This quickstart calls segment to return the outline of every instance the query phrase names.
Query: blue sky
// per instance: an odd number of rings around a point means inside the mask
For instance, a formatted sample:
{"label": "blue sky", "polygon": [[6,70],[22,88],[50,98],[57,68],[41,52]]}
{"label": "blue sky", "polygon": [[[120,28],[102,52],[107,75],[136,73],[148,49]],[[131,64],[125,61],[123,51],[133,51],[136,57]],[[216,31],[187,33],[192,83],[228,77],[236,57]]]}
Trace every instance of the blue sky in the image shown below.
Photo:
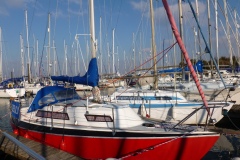
{"label": "blue sky", "polygon": [[[47,58],[48,34],[47,29],[49,12],[51,16],[51,27],[50,32],[51,38],[51,61],[53,64],[53,39],[55,42],[57,60],[56,74],[66,74],[66,67],[64,55],[64,40],[67,47],[67,74],[72,75],[83,74],[91,56],[88,52],[88,45],[90,41],[88,36],[79,36],[79,40],[78,55],[75,55],[76,51],[76,45],[75,34],[89,34],[88,9],[88,0],[2,0],[0,3],[0,27],[2,28],[3,52],[3,63],[4,77],[9,77],[12,70],[15,76],[21,76],[20,35],[22,35],[24,42],[25,63],[27,59],[27,50],[25,12],[27,9],[28,17],[29,39],[30,52],[31,58],[32,74],[36,74],[38,70],[36,64],[36,59],[32,58],[36,55],[36,42],[38,39],[38,58],[41,62],[41,75],[47,75]],[[114,68],[122,73],[130,72],[135,66],[138,66],[151,56],[151,32],[149,14],[149,0],[95,0],[95,22],[96,38],[98,42],[98,48],[99,68],[100,72],[107,73],[110,67],[110,72],[112,72],[112,61],[108,61],[108,51],[110,60],[112,59],[113,41],[112,29],[115,29],[114,42],[115,57]],[[157,53],[173,44],[172,32],[162,4],[162,0],[154,1],[155,23]],[[197,28],[195,21],[187,2],[183,2],[184,26],[184,40],[189,53],[192,58],[198,58],[195,46],[199,44],[194,42],[194,27]],[[223,20],[219,24],[219,54],[222,56],[228,56],[228,47],[224,28],[221,25],[226,23],[220,8],[219,9],[219,19]],[[208,41],[207,22],[207,11],[206,0],[198,0],[199,10],[199,22]],[[180,54],[177,46],[175,57],[172,49],[168,54],[166,58],[158,63],[159,66],[165,65],[174,65],[174,58],[179,64]],[[233,11],[236,7],[238,14],[240,11],[240,2],[237,0],[228,0],[229,20],[233,31],[235,27],[232,22]],[[214,0],[210,0],[211,10],[212,53],[216,55],[215,44],[215,24],[213,4]],[[177,0],[168,0],[169,4],[178,24],[178,7]],[[100,16],[102,20],[102,44],[102,53],[99,53],[100,47]],[[237,56],[236,42],[232,44]],[[200,45],[203,51],[205,47],[201,39]],[[223,2],[219,0],[219,6],[223,7]],[[151,67],[150,63],[142,67]],[[195,7],[195,0],[191,0],[194,7]],[[233,35],[230,40],[236,41]],[[205,60],[210,56],[204,55]],[[53,74],[53,66],[50,73]],[[237,16],[238,24],[240,19]],[[102,54],[102,61],[99,60]],[[136,56],[134,59],[134,50]],[[158,59],[162,58],[159,55]]]}

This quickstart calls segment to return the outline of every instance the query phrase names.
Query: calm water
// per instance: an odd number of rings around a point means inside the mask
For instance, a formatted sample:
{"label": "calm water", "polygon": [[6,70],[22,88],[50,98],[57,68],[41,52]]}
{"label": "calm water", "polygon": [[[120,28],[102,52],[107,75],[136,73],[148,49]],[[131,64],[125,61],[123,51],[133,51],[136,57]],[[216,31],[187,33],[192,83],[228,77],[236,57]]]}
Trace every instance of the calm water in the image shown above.
{"label": "calm water", "polygon": [[[232,157],[240,157],[240,132],[235,132],[235,133],[222,136],[211,150],[204,156],[203,160],[229,160],[234,158]],[[10,132],[12,131],[9,120],[10,120],[10,103],[9,99],[0,99],[0,128],[2,131],[6,131]],[[109,91],[102,91],[102,93],[104,92],[105,95],[110,93],[109,92]]]}
{"label": "calm water", "polygon": [[3,131],[8,131],[8,132],[12,131],[10,123],[10,103],[9,99],[0,99],[0,129]]}

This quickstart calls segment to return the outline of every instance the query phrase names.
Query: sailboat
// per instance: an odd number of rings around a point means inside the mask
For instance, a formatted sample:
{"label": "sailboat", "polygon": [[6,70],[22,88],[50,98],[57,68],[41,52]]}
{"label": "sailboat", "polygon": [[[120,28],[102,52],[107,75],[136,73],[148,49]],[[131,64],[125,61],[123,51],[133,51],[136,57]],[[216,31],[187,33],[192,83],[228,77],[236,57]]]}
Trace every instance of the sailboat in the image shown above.
{"label": "sailboat", "polygon": [[[191,73],[194,79],[195,85],[199,94],[201,98],[200,102],[193,101],[189,101],[178,92],[174,91],[159,90],[157,83],[159,79],[155,78],[155,83],[152,90],[147,90],[132,88],[127,88],[119,89],[115,92],[109,97],[105,98],[106,101],[116,102],[121,103],[125,103],[129,104],[134,111],[142,116],[147,118],[151,118],[155,120],[164,121],[168,121],[186,124],[197,125],[205,125],[206,123],[210,124],[214,124],[221,120],[224,115],[222,114],[230,110],[234,103],[221,101],[215,102],[207,102],[203,93],[203,91],[196,74],[189,58],[186,50],[179,34],[174,20],[170,13],[170,11],[168,8],[168,16],[173,29],[173,32],[178,43],[184,55],[188,65],[188,69]],[[155,50],[153,15],[153,9],[150,3],[150,8],[152,20],[152,45],[154,65],[154,77],[157,77],[156,56],[155,57],[156,48]]]}
{"label": "sailboat", "polygon": [[[238,104],[239,102],[237,97],[240,95],[238,95],[239,81],[239,76],[235,75],[232,74],[225,69],[220,70],[219,65],[219,61],[217,57],[217,59],[218,63],[216,63],[211,53],[211,37],[210,28],[208,28],[209,36],[209,42],[207,43],[204,37],[200,26],[198,20],[198,10],[195,12],[189,0],[188,2],[195,19],[198,26],[198,37],[199,39],[201,34],[202,35],[205,45],[206,45],[205,52],[210,54],[211,59],[211,66],[213,65],[212,62],[214,62],[217,71],[212,70],[212,69],[206,72],[206,69],[204,74],[208,74],[208,76],[202,75],[202,81],[200,84],[202,88],[204,91],[206,98],[210,100],[215,99],[228,99],[234,101]],[[175,83],[161,84],[163,88],[169,88],[167,89],[173,88],[178,91],[183,93],[184,94],[186,98],[198,100],[200,98],[198,95],[198,90],[194,82],[180,82],[176,84]],[[216,52],[218,55],[218,21],[217,10],[218,6],[216,1],[215,4],[215,11],[216,19],[215,17],[216,29],[216,48],[217,52]],[[207,3],[208,9],[208,19],[210,19],[210,13],[209,2]],[[174,70],[163,70],[160,72],[165,73],[173,71]],[[226,11],[224,16],[226,19],[226,23],[227,21],[228,22],[227,17],[227,12]],[[231,47],[229,47],[230,58],[231,56],[231,51],[232,53]],[[203,70],[201,70],[200,73],[203,74]],[[197,4],[196,3],[196,8],[198,8]],[[224,6],[226,6],[226,3],[224,3]],[[227,27],[229,25],[228,23],[227,22]],[[226,36],[228,36],[228,33],[227,35],[225,31]],[[229,37],[228,39],[228,44],[229,42]],[[230,64],[231,62],[231,57],[230,59]],[[207,26],[210,27],[210,25]],[[228,27],[227,30],[229,29]]]}
{"label": "sailboat", "polygon": [[25,87],[24,89],[21,83],[20,84],[20,79],[23,79],[21,78],[11,78],[3,81],[3,77],[2,62],[2,30],[0,26],[0,98],[12,98],[21,97],[25,95]]}
{"label": "sailboat", "polygon": [[[98,73],[97,60],[93,52],[93,56],[89,64],[88,71],[83,77],[59,77],[62,79],[70,79],[75,83],[86,84],[92,86],[95,92],[94,102],[90,102],[88,99],[84,99],[77,94],[74,88],[66,88],[58,86],[48,86],[40,89],[29,107],[22,106],[21,100],[14,100],[11,104],[11,122],[13,133],[31,139],[38,141],[44,144],[52,146],[68,152],[84,159],[105,159],[109,158],[128,159],[201,159],[212,147],[219,137],[219,133],[205,130],[204,129],[186,126],[178,126],[168,123],[159,123],[144,120],[133,111],[127,104],[109,103],[99,103],[98,98],[97,86],[99,79]],[[93,0],[89,0],[91,15],[93,15]],[[91,39],[95,42],[94,27],[92,27]],[[58,77],[52,77],[53,80],[57,80]],[[92,47],[96,47],[93,43]]]}
{"label": "sailboat", "polygon": [[12,98],[23,97],[25,94],[25,89],[21,83],[21,81],[20,80],[24,78],[11,78],[6,80],[5,80],[0,83],[0,98]]}

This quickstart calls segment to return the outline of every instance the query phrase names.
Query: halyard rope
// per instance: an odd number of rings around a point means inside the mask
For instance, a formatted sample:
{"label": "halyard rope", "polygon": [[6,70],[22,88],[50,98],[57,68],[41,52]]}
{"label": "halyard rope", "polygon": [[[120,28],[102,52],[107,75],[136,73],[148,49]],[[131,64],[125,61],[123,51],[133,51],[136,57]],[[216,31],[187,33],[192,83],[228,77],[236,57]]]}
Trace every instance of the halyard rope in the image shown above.
{"label": "halyard rope", "polygon": [[174,138],[165,142],[152,146],[144,148],[145,149],[140,149],[134,152],[135,153],[130,153],[122,157],[118,158],[119,159],[125,159],[131,156],[135,156],[143,153],[154,149],[161,146],[169,143],[174,141],[187,135],[191,133],[192,132],[194,132],[192,131],[190,132],[189,132],[180,136]]}

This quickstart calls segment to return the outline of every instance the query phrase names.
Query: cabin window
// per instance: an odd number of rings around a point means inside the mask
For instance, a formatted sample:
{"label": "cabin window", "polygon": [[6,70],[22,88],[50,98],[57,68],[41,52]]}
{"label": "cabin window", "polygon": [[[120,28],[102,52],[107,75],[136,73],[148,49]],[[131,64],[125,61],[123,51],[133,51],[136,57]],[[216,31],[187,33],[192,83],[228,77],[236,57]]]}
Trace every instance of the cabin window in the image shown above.
{"label": "cabin window", "polygon": [[55,96],[57,100],[72,99],[80,99],[79,95],[77,94],[75,90],[71,89],[66,89],[68,90],[63,90],[55,92],[54,95]]}
{"label": "cabin window", "polygon": [[103,115],[95,115],[85,114],[85,116],[87,120],[87,121],[100,122],[113,122],[113,120],[111,116]]}
{"label": "cabin window", "polygon": [[153,97],[149,96],[151,97],[145,96],[146,97],[134,96],[116,96],[116,99],[119,100],[144,100],[142,99],[147,100],[172,100],[172,97],[166,96],[161,96]]}
{"label": "cabin window", "polygon": [[159,96],[154,98],[157,100],[172,100],[172,97],[166,96]]}
{"label": "cabin window", "polygon": [[116,96],[116,99],[119,100],[141,100],[144,98],[137,96]]}
{"label": "cabin window", "polygon": [[172,100],[172,97],[164,96],[163,95],[162,100]]}
{"label": "cabin window", "polygon": [[40,99],[38,102],[38,105],[41,106],[45,104],[49,104],[55,101],[55,100],[52,94],[50,94],[52,93],[48,94]]}
{"label": "cabin window", "polygon": [[69,117],[67,113],[57,112],[48,111],[38,110],[36,114],[37,117],[48,118],[56,119],[69,120]]}

